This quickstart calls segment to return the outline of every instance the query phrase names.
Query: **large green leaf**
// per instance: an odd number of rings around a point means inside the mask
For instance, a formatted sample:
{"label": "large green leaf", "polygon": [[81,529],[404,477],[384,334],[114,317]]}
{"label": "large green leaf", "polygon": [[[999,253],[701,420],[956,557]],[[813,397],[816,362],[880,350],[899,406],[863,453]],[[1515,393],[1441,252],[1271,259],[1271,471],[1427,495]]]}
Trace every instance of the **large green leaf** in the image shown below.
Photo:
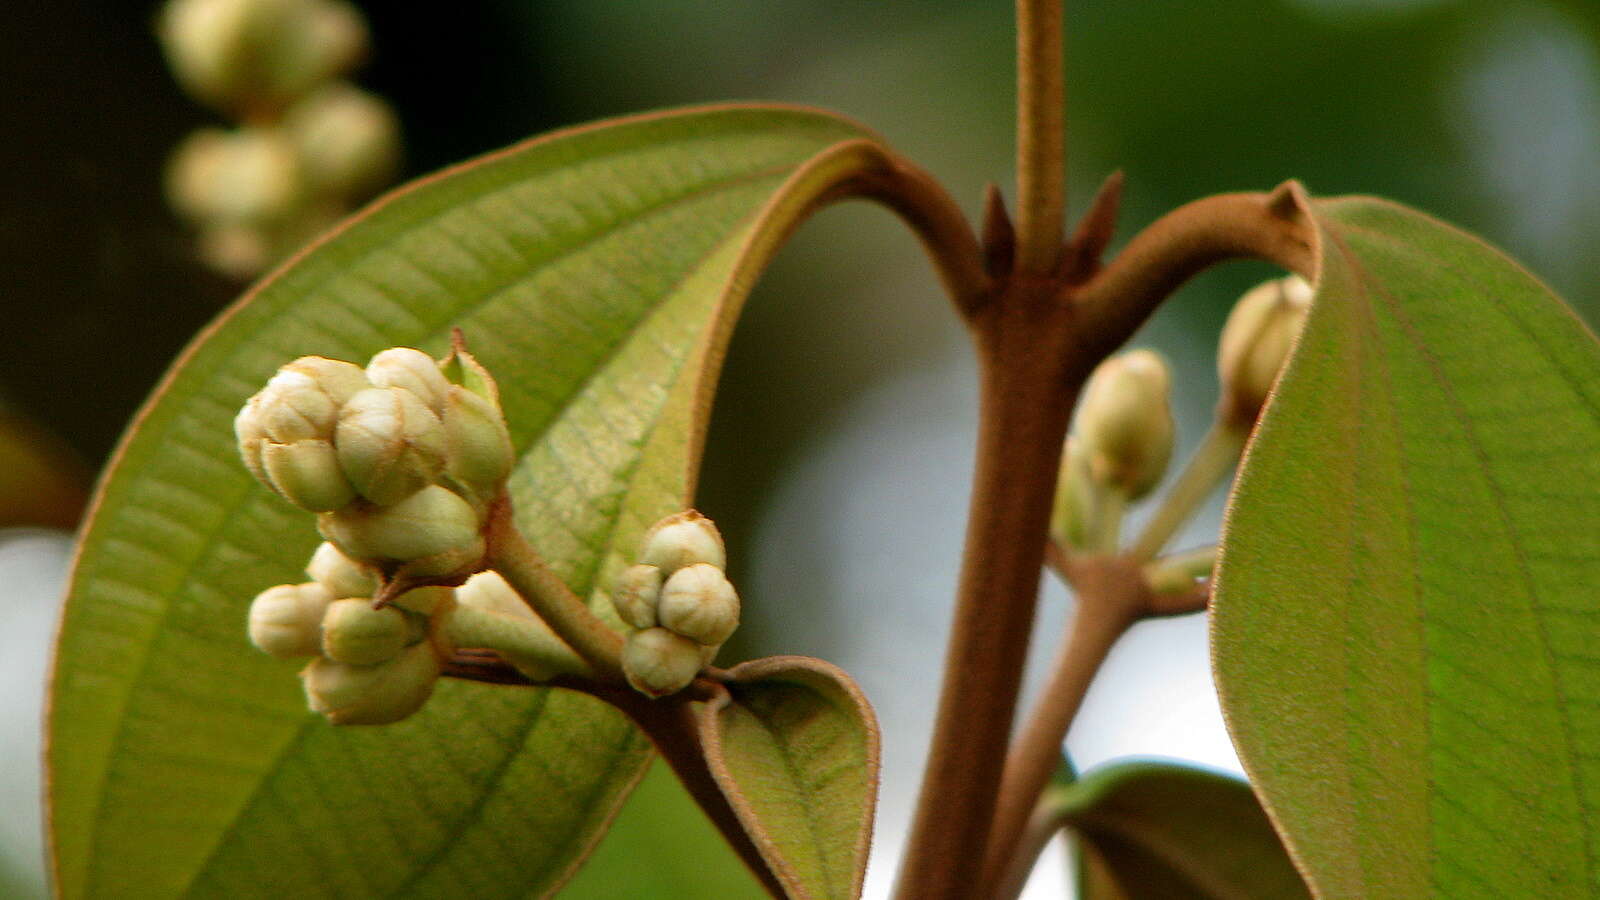
{"label": "large green leaf", "polygon": [[1224,709],[1246,769],[1315,889],[1324,897],[1568,897],[1600,894],[1600,344],[1553,294],[1509,259],[1472,237],[1395,203],[1345,198],[1315,205],[1322,260],[1317,296],[1302,338],[1249,449],[1231,505],[1215,597],[1214,654]]}
{"label": "large green leaf", "polygon": [[639,783],[587,863],[561,891],[560,900],[679,900],[702,897],[724,900],[759,900],[768,896],[757,879],[724,840],[666,764],[657,761]]}
{"label": "large green leaf", "polygon": [[1063,825],[1071,829],[1084,855],[1079,881],[1088,900],[1126,897],[1213,900],[1278,900],[1310,896],[1248,784],[1238,779],[1182,765],[1152,762],[1114,763],[1090,772],[1074,783],[1052,787],[1046,797]]}
{"label": "large green leaf", "polygon": [[865,874],[877,793],[880,741],[875,718],[863,694],[846,673],[827,663],[806,657],[781,656],[746,662],[729,671],[728,695],[704,705],[700,712],[700,732],[707,763],[742,824],[791,897],[837,900],[859,896]]}
{"label": "large green leaf", "polygon": [[393,727],[336,729],[308,714],[291,666],[253,651],[244,640],[244,611],[254,592],[295,579],[317,539],[310,518],[259,489],[239,465],[230,432],[233,412],[282,362],[307,353],[362,361],[381,348],[406,344],[442,354],[451,326],[461,326],[475,354],[497,374],[521,463],[510,484],[520,524],[562,577],[608,616],[600,589],[649,522],[687,502],[709,395],[734,311],[787,227],[846,166],[848,150],[864,145],[857,127],[819,112],[729,106],[669,113],[581,128],[532,141],[400,191],[274,274],[191,345],[130,431],[101,490],[73,575],[57,659],[49,724],[51,833],[62,896],[524,896],[556,887],[595,841],[649,758],[646,741],[612,709],[574,693],[445,683],[421,715]]}

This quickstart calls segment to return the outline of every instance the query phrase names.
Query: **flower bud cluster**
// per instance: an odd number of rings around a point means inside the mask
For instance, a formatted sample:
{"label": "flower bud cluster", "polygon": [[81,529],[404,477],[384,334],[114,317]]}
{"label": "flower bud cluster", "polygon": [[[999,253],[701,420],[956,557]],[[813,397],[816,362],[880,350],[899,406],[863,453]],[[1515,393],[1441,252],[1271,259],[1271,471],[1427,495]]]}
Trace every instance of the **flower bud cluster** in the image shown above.
{"label": "flower bud cluster", "polygon": [[168,0],[158,23],[158,32],[175,77],[191,95],[241,124],[234,129],[202,128],[180,143],[167,165],[167,193],[172,207],[199,230],[202,257],[213,267],[235,277],[248,277],[299,246],[391,179],[400,166],[399,120],[384,101],[341,79],[367,54],[367,29],[357,9],[343,0]]}
{"label": "flower bud cluster", "polygon": [[335,724],[384,724],[408,717],[426,702],[441,671],[442,651],[430,638],[429,614],[450,603],[448,588],[422,588],[403,595],[392,605],[375,609],[370,598],[378,586],[376,572],[340,552],[333,544],[323,543],[306,566],[312,582],[271,587],[256,597],[249,610],[249,638],[258,648],[277,658],[315,657],[300,675],[311,707]]}
{"label": "flower bud cluster", "polygon": [[499,496],[512,465],[512,448],[492,378],[460,347],[442,365],[417,349],[394,348],[375,355],[364,370],[351,363],[307,356],[283,366],[237,415],[234,428],[245,465],[261,481],[289,502],[318,515],[318,529],[340,552],[389,578],[410,577],[459,582],[480,568],[486,550],[482,533],[490,504]]}
{"label": "flower bud cluster", "polygon": [[629,635],[620,657],[624,674],[635,689],[650,696],[664,696],[684,689],[713,657],[739,624],[740,606],[739,596],[725,575],[726,553],[720,533],[709,519],[692,510],[662,518],[646,534],[638,563],[621,572],[612,591],[613,604],[622,620],[637,630]]}

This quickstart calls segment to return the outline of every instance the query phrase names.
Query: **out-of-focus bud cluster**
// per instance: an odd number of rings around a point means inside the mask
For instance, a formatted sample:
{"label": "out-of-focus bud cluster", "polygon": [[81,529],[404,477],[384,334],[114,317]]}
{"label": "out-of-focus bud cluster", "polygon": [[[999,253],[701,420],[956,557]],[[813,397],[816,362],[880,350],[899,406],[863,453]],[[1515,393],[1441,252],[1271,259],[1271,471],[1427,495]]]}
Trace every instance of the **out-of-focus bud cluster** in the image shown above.
{"label": "out-of-focus bud cluster", "polygon": [[236,416],[235,430],[244,463],[258,479],[289,502],[318,515],[318,530],[343,553],[389,578],[464,579],[481,568],[486,546],[482,533],[489,507],[501,491],[512,466],[512,449],[492,377],[459,346],[442,366],[418,349],[394,348],[375,355],[364,370],[351,363],[316,357],[304,357],[282,367]]}
{"label": "out-of-focus bud cluster", "polygon": [[638,563],[622,571],[614,585],[612,599],[619,616],[636,630],[629,635],[620,657],[624,674],[634,688],[650,696],[664,696],[684,689],[710,660],[739,624],[740,598],[724,573],[727,554],[720,534],[710,519],[692,510],[662,518],[646,532]]}
{"label": "out-of-focus bud cluster", "polygon": [[367,29],[357,9],[342,0],[167,0],[157,30],[176,79],[194,97],[238,124],[231,128],[203,127],[181,142],[168,162],[166,180],[169,203],[199,231],[201,257],[212,267],[237,278],[252,276],[323,230],[394,177],[401,158],[398,120],[386,102],[342,80],[367,54]]}
{"label": "out-of-focus bud cluster", "polygon": [[1303,278],[1293,275],[1261,284],[1244,294],[1235,305],[1224,326],[1218,349],[1218,368],[1222,391],[1218,414],[1220,420],[1234,427],[1248,429],[1253,425],[1305,322],[1313,295],[1313,289]]}

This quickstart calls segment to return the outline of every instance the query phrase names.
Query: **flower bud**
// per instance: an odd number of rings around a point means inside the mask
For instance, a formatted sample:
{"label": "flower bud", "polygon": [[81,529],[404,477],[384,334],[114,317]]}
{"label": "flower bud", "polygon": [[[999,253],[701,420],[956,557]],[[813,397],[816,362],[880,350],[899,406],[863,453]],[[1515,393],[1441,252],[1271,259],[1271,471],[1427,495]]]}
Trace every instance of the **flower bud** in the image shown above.
{"label": "flower bud", "polygon": [[441,421],[414,392],[398,387],[376,387],[361,391],[345,403],[339,415],[336,436],[339,463],[357,492],[376,504],[391,505],[429,485],[443,469],[447,443]]}
{"label": "flower bud", "polygon": [[334,597],[326,588],[313,582],[295,585],[281,585],[267,589],[254,599],[249,610],[248,631],[251,642],[263,651],[279,659],[317,655],[321,649],[321,626],[324,614]]}
{"label": "flower bud", "polygon": [[498,572],[484,571],[474,575],[456,591],[458,602],[448,621],[447,629],[461,646],[480,646],[496,650],[503,659],[534,681],[545,681],[557,674],[588,672],[588,667],[523,600]]}
{"label": "flower bud", "polygon": [[1051,532],[1053,538],[1069,547],[1081,549],[1088,545],[1090,526],[1094,516],[1098,491],[1091,477],[1087,456],[1076,437],[1069,436],[1064,447],[1052,513]]}
{"label": "flower bud", "polygon": [[657,626],[657,607],[663,583],[662,571],[654,565],[638,564],[624,570],[618,577],[612,592],[613,604],[623,621],[635,628],[645,629]]}
{"label": "flower bud", "polygon": [[367,378],[378,387],[401,388],[412,393],[437,415],[443,411],[445,398],[450,384],[440,370],[438,363],[424,352],[412,348],[396,347],[380,352],[369,361],[366,371]]}
{"label": "flower bud", "polygon": [[261,448],[261,462],[268,485],[287,500],[308,511],[323,512],[341,508],[355,498],[355,493],[340,467],[333,447],[329,442],[318,440],[300,440],[293,443],[283,444],[267,441]]}
{"label": "flower bud", "polygon": [[[318,357],[302,357],[280,368],[263,389],[249,399],[235,419],[235,432],[242,457],[247,467],[260,480],[274,487],[267,474],[263,456],[266,443],[290,444],[305,440],[328,442],[334,437],[340,406],[367,383],[360,369],[351,364]],[[296,464],[303,468],[320,468],[320,461],[299,460]]]}
{"label": "flower bud", "polygon": [[432,484],[388,507],[360,501],[319,517],[319,531],[347,555],[373,564],[400,563],[473,550],[481,557],[483,545],[478,517],[470,505],[446,488]]}
{"label": "flower bud", "polygon": [[455,588],[431,586],[416,588],[403,593],[393,600],[393,606],[427,616],[432,615],[446,608],[453,603]]}
{"label": "flower bud", "polygon": [[345,82],[330,82],[293,106],[286,114],[284,126],[299,152],[307,180],[316,190],[342,198],[361,198],[389,182],[398,168],[400,153],[399,125],[394,114],[384,101]]}
{"label": "flower bud", "polygon": [[327,607],[322,623],[322,651],[328,659],[354,665],[373,665],[394,658],[406,646],[411,630],[405,614],[393,607],[374,609],[370,601],[363,598],[348,598],[334,601]]}
{"label": "flower bud", "polygon": [[720,534],[710,519],[693,510],[666,516],[650,528],[645,535],[640,562],[655,566],[668,576],[682,567],[705,562],[722,570],[726,565],[725,548]]}
{"label": "flower bud", "polygon": [[1137,499],[1149,491],[1163,476],[1172,450],[1175,428],[1169,403],[1170,375],[1165,361],[1151,350],[1135,350],[1108,359],[1095,370],[1086,384],[1077,414],[1075,431],[1088,457],[1089,474],[1097,482],[1124,491],[1129,499]]}
{"label": "flower bud", "polygon": [[456,590],[459,604],[519,618],[538,618],[521,597],[497,571],[485,570],[474,575]]}
{"label": "flower bud", "polygon": [[658,613],[661,625],[702,645],[719,645],[729,638],[739,623],[740,601],[734,588],[720,569],[708,564],[700,563],[683,568],[672,574],[662,589]]}
{"label": "flower bud", "polygon": [[432,646],[425,641],[408,647],[391,660],[369,666],[351,665],[324,658],[315,660],[300,673],[310,708],[336,725],[393,723],[412,715],[426,703],[441,672],[441,664]]}
{"label": "flower bud", "polygon": [[370,597],[377,591],[378,581],[374,572],[347,556],[331,543],[325,542],[318,546],[307,566],[306,573],[315,581],[321,584],[337,598]]}
{"label": "flower bud", "polygon": [[171,0],[163,11],[158,30],[173,72],[188,92],[222,110],[235,112],[276,108],[319,83],[348,69],[364,52],[366,33],[360,17],[348,4],[314,0]]}
{"label": "flower bud", "polygon": [[624,645],[620,659],[625,678],[635,689],[649,696],[658,697],[676,693],[691,683],[702,667],[702,647],[693,641],[659,626],[632,633]]}
{"label": "flower bud", "polygon": [[1221,335],[1218,353],[1218,369],[1222,387],[1219,415],[1225,423],[1242,428],[1249,428],[1257,417],[1304,324],[1314,292],[1310,285],[1297,275],[1262,283],[1241,296],[1230,313]]}
{"label": "flower bud", "polygon": [[231,132],[213,128],[199,129],[178,145],[167,163],[165,178],[168,201],[176,212],[193,222],[210,225],[259,226],[280,224],[293,216],[307,196],[304,174],[294,146],[278,131],[266,128],[246,127]]}
{"label": "flower bud", "polygon": [[494,499],[502,490],[513,465],[513,449],[505,421],[497,404],[459,385],[451,385],[446,398],[443,420],[447,449],[445,469],[452,481],[473,498],[485,503]]}

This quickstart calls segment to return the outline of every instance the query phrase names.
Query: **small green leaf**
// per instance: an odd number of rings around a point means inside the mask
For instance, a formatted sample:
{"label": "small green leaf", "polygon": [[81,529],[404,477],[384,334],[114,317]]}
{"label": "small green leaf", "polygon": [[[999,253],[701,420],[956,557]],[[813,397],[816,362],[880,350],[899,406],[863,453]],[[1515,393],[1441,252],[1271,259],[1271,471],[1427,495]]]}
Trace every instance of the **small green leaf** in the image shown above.
{"label": "small green leaf", "polygon": [[1230,509],[1214,604],[1213,639],[1220,694],[1241,759],[1315,890],[1324,897],[1567,897],[1600,895],[1600,427],[1600,343],[1551,292],[1516,264],[1470,235],[1387,201],[1359,198],[1319,202],[1313,209],[1322,247],[1318,294],[1300,342],[1250,447]]}
{"label": "small green leaf", "polygon": [[334,728],[308,713],[293,669],[245,643],[245,610],[253,594],[275,583],[298,581],[317,538],[311,518],[265,492],[243,470],[230,427],[237,408],[283,362],[310,353],[362,362],[386,346],[415,346],[442,357],[455,325],[497,380],[520,460],[510,486],[520,525],[562,578],[605,616],[613,616],[601,585],[633,555],[642,529],[689,498],[710,396],[732,319],[759,269],[795,221],[852,163],[845,150],[869,145],[857,127],[823,113],[785,108],[722,107],[664,113],[570,130],[518,146],[405,188],[277,271],[192,344],[132,427],[103,485],[75,567],[57,657],[49,725],[51,833],[61,896],[523,897],[553,892],[594,844],[649,758],[648,742],[616,711],[590,698],[561,690],[515,690],[446,681],[420,715],[392,727]]}
{"label": "small green leaf", "polygon": [[1087,898],[1214,898],[1218,900],[1272,900],[1310,896],[1250,787],[1241,780],[1187,766],[1140,762],[1112,764],[1089,772],[1076,783],[1052,786],[1047,796],[1064,826],[1072,831],[1083,854],[1081,880]]}
{"label": "small green leaf", "polygon": [[874,716],[863,694],[847,674],[828,663],[804,657],[781,656],[752,661],[731,669],[727,697],[702,705],[699,725],[708,765],[748,833],[792,897],[832,900],[859,897],[866,868],[877,792],[880,740]]}
{"label": "small green leaf", "polygon": [[696,804],[667,765],[657,761],[639,783],[587,863],[561,891],[560,900],[678,900],[701,897],[723,900],[762,900],[768,894]]}

